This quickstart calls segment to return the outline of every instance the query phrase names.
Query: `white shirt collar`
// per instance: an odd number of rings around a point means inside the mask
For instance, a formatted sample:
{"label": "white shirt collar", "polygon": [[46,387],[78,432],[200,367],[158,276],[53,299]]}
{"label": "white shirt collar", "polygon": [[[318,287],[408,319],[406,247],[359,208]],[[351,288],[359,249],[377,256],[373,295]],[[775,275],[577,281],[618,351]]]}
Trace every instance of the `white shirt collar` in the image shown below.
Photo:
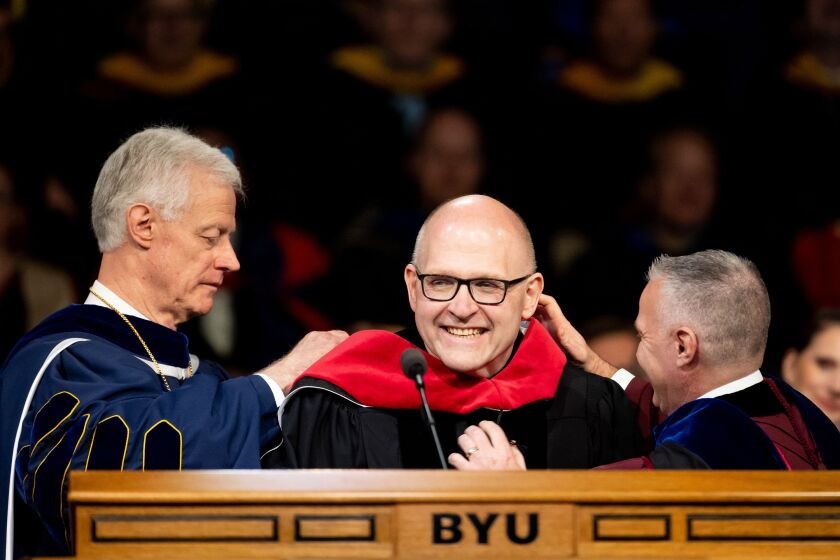
{"label": "white shirt collar", "polygon": [[748,375],[738,379],[716,388],[702,395],[697,398],[713,398],[737,392],[746,389],[763,381],[763,376],[759,370],[756,370]]}
{"label": "white shirt collar", "polygon": [[[128,315],[146,320],[150,320],[121,298],[103,284],[97,280],[93,284],[92,289],[94,290],[124,315]],[[181,368],[163,363],[159,363],[161,372],[165,375],[177,378],[181,380],[187,378],[188,372],[188,368]],[[83,304],[90,305],[96,305],[102,307],[108,307],[97,297],[90,293]],[[199,364],[199,360],[196,355],[190,354],[190,360],[193,367],[193,371],[197,371]],[[146,364],[154,371],[156,371],[155,365],[144,357],[137,356],[140,360]]]}
{"label": "white shirt collar", "polygon": [[[91,289],[95,290],[101,296],[123,314],[141,318],[149,321],[150,319],[138,311],[103,284],[96,279]],[[84,303],[88,305],[96,305],[104,307],[109,307],[90,292]]]}

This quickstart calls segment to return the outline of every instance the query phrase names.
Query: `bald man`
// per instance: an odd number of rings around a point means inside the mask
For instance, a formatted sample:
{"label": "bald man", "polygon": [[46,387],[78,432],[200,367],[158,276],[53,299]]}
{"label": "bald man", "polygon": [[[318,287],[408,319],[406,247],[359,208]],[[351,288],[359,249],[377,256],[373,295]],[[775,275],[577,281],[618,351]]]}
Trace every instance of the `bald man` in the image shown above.
{"label": "bald man", "polygon": [[[267,468],[441,468],[431,434],[418,410],[422,404],[415,383],[401,373],[400,358],[405,349],[417,348],[429,363],[424,385],[448,463],[460,469],[513,468],[587,468],[637,455],[640,443],[633,414],[619,386],[611,380],[587,374],[568,364],[565,356],[539,322],[532,320],[545,281],[537,269],[530,235],[520,216],[501,203],[487,196],[469,195],[443,204],[428,217],[417,237],[413,257],[403,273],[417,328],[395,334],[383,331],[365,331],[355,334],[298,377],[279,412],[283,441],[262,460]],[[499,455],[481,451],[481,445],[518,446],[515,463],[501,465],[483,459]],[[472,442],[470,432],[486,432],[492,441]],[[388,278],[369,278],[370,283],[388,282]]]}

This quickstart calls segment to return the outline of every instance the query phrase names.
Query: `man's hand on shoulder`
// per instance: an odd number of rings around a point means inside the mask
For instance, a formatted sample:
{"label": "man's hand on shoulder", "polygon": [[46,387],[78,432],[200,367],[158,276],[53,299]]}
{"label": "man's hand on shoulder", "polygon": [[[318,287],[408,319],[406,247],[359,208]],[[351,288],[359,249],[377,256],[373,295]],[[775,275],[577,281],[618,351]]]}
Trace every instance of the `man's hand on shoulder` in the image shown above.
{"label": "man's hand on shoulder", "polygon": [[260,372],[268,376],[273,380],[287,393],[295,379],[311,365],[350,336],[346,332],[338,330],[330,331],[313,331],[304,336],[301,340],[288,354],[266,367]]}

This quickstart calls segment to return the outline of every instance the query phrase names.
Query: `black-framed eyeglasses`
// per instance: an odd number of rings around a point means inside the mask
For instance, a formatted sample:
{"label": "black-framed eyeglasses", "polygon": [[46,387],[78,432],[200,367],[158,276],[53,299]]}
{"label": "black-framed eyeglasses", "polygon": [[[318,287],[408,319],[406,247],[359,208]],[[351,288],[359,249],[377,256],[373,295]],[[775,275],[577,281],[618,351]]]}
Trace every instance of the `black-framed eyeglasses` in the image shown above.
{"label": "black-framed eyeglasses", "polygon": [[518,284],[532,276],[534,273],[510,280],[506,280],[487,278],[462,279],[446,275],[422,274],[417,270],[417,276],[420,281],[423,294],[429,300],[440,302],[445,302],[453,299],[462,285],[467,285],[469,294],[476,303],[486,305],[500,305],[504,300],[509,287]]}

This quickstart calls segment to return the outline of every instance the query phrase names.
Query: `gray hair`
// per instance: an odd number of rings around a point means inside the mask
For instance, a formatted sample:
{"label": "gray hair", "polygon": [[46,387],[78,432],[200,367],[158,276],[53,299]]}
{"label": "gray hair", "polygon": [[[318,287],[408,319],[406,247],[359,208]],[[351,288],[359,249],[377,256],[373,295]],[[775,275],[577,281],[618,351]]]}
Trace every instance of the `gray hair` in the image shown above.
{"label": "gray hair", "polygon": [[190,174],[187,168],[196,167],[208,172],[230,186],[241,199],[244,195],[240,173],[232,161],[219,150],[180,129],[164,127],[146,129],[133,135],[111,154],[104,164],[97,181],[91,203],[93,229],[101,252],[107,252],[115,249],[124,243],[126,234],[125,216],[128,209],[132,204],[143,203],[148,204],[160,212],[164,220],[173,220],[180,216],[190,194]]}
{"label": "gray hair", "polygon": [[711,365],[718,366],[763,358],[770,321],[770,302],[766,287],[756,266],[747,259],[722,250],[707,250],[684,256],[674,257],[663,255],[655,259],[648,272],[648,280],[662,279],[662,296],[658,311],[662,324],[673,326],[680,324],[694,328],[705,349],[704,355]]}

